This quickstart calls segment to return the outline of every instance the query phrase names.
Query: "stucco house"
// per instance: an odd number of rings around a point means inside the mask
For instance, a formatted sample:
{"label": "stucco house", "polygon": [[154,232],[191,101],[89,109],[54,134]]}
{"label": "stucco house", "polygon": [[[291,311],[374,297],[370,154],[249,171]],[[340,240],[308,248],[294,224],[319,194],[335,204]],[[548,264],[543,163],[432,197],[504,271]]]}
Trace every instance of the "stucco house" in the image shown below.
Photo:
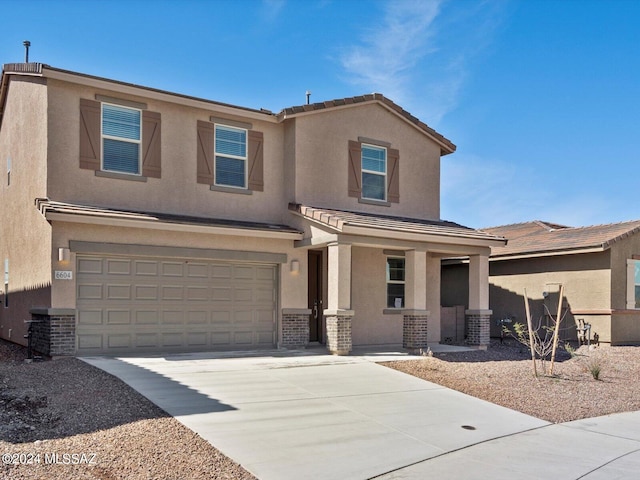
{"label": "stucco house", "polygon": [[440,158],[455,151],[453,143],[379,93],[287,108],[278,113],[241,107],[60,69],[38,63],[4,64],[0,86],[0,156],[7,169],[0,187],[0,255],[5,269],[0,317],[0,337],[24,344],[30,319],[33,343],[43,352],[51,355],[133,353],[232,349],[297,348],[318,342],[337,354],[347,354],[354,345],[402,344],[409,349],[440,340],[440,258],[469,255],[467,314],[475,334],[469,341],[479,346],[488,343],[488,262],[490,247],[505,244],[500,237],[440,220]]}
{"label": "stucco house", "polygon": [[[557,315],[560,283],[564,286],[562,338],[576,341],[578,333],[576,326],[581,327],[586,323],[591,330],[582,332],[602,343],[614,345],[640,344],[640,220],[612,224],[578,227],[571,227],[540,221],[535,221],[483,229],[485,232],[508,238],[506,246],[493,246],[489,264],[490,304],[494,320],[491,324],[491,336],[500,336],[499,320],[508,318],[525,324],[524,291],[531,301],[532,318],[546,322],[545,315]],[[464,305],[466,264],[458,258],[443,262],[442,305]]]}

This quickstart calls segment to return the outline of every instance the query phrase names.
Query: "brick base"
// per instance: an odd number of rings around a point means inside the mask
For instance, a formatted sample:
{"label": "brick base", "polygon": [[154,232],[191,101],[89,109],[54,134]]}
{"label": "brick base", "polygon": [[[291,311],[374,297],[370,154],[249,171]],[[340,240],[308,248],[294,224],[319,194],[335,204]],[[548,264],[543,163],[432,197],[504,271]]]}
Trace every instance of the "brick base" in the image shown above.
{"label": "brick base", "polygon": [[409,310],[404,312],[403,313],[403,348],[413,351],[417,351],[427,348],[427,332],[429,311]]}
{"label": "brick base", "polygon": [[31,311],[32,317],[32,322],[30,327],[31,335],[31,344],[34,351],[49,356],[66,356],[76,354],[75,335],[76,319],[74,310],[66,309],[35,309]]}
{"label": "brick base", "polygon": [[307,346],[309,342],[309,316],[312,311],[305,309],[282,309],[282,337],[281,346],[285,348],[292,349],[303,348]]}
{"label": "brick base", "polygon": [[330,352],[335,355],[348,355],[352,348],[351,322],[354,312],[345,310],[336,312],[325,311],[327,342],[327,347]]}
{"label": "brick base", "polygon": [[490,343],[490,322],[492,311],[490,310],[467,310],[465,313],[468,327],[467,338],[467,343],[473,346],[477,346],[481,348],[486,348]]}

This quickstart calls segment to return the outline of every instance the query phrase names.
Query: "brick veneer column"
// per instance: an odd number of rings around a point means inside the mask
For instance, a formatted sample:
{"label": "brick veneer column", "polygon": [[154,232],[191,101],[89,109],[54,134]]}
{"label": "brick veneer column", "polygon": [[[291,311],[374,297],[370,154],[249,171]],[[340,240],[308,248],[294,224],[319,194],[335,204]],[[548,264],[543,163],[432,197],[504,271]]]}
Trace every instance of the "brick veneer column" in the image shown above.
{"label": "brick veneer column", "polygon": [[468,328],[467,337],[467,343],[472,346],[476,346],[482,349],[486,349],[490,343],[490,322],[492,311],[490,310],[466,310],[465,314],[467,321]]}
{"label": "brick veneer column", "polygon": [[38,308],[31,310],[33,324],[31,324],[32,346],[35,351],[50,356],[61,356],[74,355],[76,351],[75,339],[76,319],[75,309],[60,309]]}
{"label": "brick veneer column", "polygon": [[427,348],[427,334],[429,311],[423,310],[403,310],[403,348],[413,351],[417,351]]}
{"label": "brick veneer column", "polygon": [[282,337],[280,345],[285,348],[292,349],[303,348],[307,346],[309,342],[309,316],[311,313],[311,309],[282,309]]}
{"label": "brick veneer column", "polygon": [[325,310],[324,313],[326,322],[327,346],[329,352],[335,355],[348,355],[352,348],[351,321],[354,314],[353,310]]}

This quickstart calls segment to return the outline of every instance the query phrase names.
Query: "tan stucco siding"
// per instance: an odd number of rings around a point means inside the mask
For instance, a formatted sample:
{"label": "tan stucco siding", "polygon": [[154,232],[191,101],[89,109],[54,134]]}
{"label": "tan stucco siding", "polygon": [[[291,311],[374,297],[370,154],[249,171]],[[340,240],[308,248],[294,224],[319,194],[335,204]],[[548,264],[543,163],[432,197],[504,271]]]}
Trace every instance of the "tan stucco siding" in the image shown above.
{"label": "tan stucco siding", "polygon": [[[438,219],[440,211],[440,149],[437,144],[380,105],[372,104],[300,116],[291,121],[295,122],[295,150],[296,168],[295,201],[303,204],[399,216],[432,219]],[[387,206],[378,206],[359,203],[357,198],[348,196],[348,140],[358,141],[359,136],[390,143],[392,148],[399,148],[400,202]]]}
{"label": "tan stucco siding", "polygon": [[[0,337],[25,345],[26,325],[24,321],[30,318],[29,309],[34,306],[46,306],[49,302],[51,276],[49,267],[51,253],[50,226],[35,208],[34,198],[46,196],[47,152],[47,90],[43,80],[26,77],[13,77],[10,83],[0,134],[0,221],[2,228],[0,239],[0,274],[2,281],[0,288],[4,289],[4,260],[9,259],[9,309],[0,304]],[[7,162],[11,158],[10,186],[7,174]]]}
{"label": "tan stucco siding", "polygon": [[352,340],[354,345],[402,344],[402,326],[403,318],[401,314],[384,314],[383,312],[386,307],[386,256],[380,249],[353,247],[352,252],[352,307],[355,312],[352,322]]}
{"label": "tan stucco siding", "polygon": [[[564,256],[544,259],[519,260],[508,262],[496,262],[491,264],[490,281],[490,306],[493,311],[493,320],[515,316],[515,322],[526,322],[524,302],[524,293],[525,289],[530,301],[532,317],[537,320],[546,313],[545,306],[554,315],[557,309],[559,283],[564,284],[565,306],[574,312],[610,309],[610,295],[611,273],[607,266],[609,262],[607,252],[602,253]],[[569,314],[566,318],[565,327],[570,329],[575,323],[574,316]],[[492,324],[492,335],[498,336],[500,331],[494,320]],[[600,327],[599,335],[604,338],[604,327]],[[545,298],[543,291],[549,294]],[[575,318],[584,318],[581,314]]]}
{"label": "tan stucco siding", "polygon": [[[58,201],[141,210],[268,222],[282,222],[287,210],[283,184],[284,175],[283,154],[283,131],[280,125],[228,115],[214,110],[203,110],[165,102],[51,80],[49,99],[51,142],[49,159],[50,169],[49,184],[50,198]],[[95,99],[96,94],[145,103],[149,111],[160,112],[162,123],[161,151],[162,167],[161,178],[148,178],[145,183],[97,176],[93,170],[79,169],[79,98]],[[197,183],[197,120],[209,121],[211,116],[250,123],[253,129],[264,133],[264,191],[247,194],[211,191],[208,185]]]}
{"label": "tan stucco siding", "polygon": [[636,234],[620,240],[614,243],[611,248],[611,269],[612,275],[611,286],[611,306],[615,309],[627,309],[627,290],[628,286],[627,277],[627,260],[640,255],[640,235]]}

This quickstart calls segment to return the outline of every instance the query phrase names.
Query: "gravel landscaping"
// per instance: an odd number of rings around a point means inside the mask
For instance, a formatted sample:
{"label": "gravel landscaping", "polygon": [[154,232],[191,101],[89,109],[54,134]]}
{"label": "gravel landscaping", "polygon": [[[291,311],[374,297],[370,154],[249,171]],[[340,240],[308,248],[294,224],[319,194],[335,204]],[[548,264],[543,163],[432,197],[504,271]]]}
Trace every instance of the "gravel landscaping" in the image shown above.
{"label": "gravel landscaping", "polygon": [[[26,363],[26,351],[22,347],[0,340],[0,454],[4,454],[0,470],[0,479],[133,479],[254,479],[255,477],[115,377],[73,358]],[[640,347],[581,347],[573,357],[562,351],[556,364],[554,377],[533,377],[529,352],[512,340],[504,343],[494,342],[489,350],[454,353],[440,353],[414,360],[382,363],[386,366],[551,422],[560,422],[640,409]],[[595,365],[600,368],[599,381],[592,378]]]}

